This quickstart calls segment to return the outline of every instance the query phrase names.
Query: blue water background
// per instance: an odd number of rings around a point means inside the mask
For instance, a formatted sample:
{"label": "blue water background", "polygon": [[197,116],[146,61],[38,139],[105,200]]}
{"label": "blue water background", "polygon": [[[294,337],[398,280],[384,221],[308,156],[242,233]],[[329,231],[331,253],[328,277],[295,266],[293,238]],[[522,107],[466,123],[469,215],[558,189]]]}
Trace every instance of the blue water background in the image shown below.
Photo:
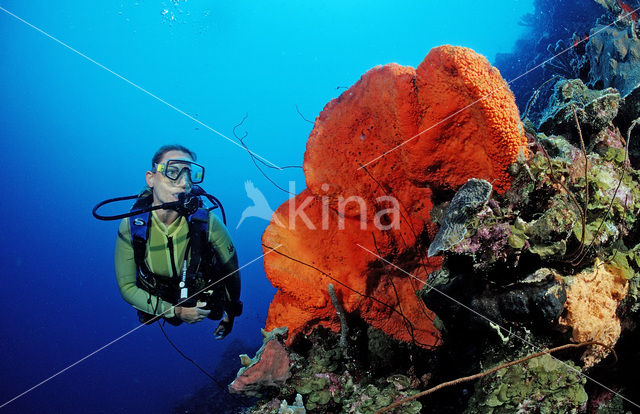
{"label": "blue water background", "polygon": [[[251,180],[265,195],[274,209],[288,198],[259,174],[244,150],[13,17],[0,10],[0,147],[2,158],[0,195],[2,287],[0,294],[0,405],[139,326],[134,311],[119,296],[113,269],[113,250],[118,222],[100,222],[91,217],[91,208],[102,199],[139,192],[153,152],[164,143],[181,143],[193,149],[207,169],[204,187],[221,199],[227,210],[229,227],[243,265],[262,255],[260,237],[268,222],[252,217],[236,228],[242,210],[252,204],[245,194],[244,181]],[[470,47],[493,61],[496,53],[509,52],[525,28],[517,24],[522,15],[532,11],[531,0],[475,1],[471,0],[391,2],[371,1],[264,2],[260,1],[60,1],[54,2],[3,0],[1,6],[231,139],[233,126],[249,115],[239,133],[249,132],[245,142],[257,153],[278,165],[301,165],[310,126],[296,111],[296,104],[303,115],[313,120],[326,104],[373,66],[393,62],[416,67],[431,48],[445,43]],[[210,381],[169,346],[156,325],[136,330],[6,406],[0,412],[15,413],[54,412],[170,412],[173,406]],[[240,366],[228,355],[255,351],[261,342],[260,332],[274,290],[265,277],[260,259],[242,270],[245,311],[226,340],[214,341],[212,321],[190,326],[168,327],[168,333],[182,350],[210,371],[225,358],[226,374]],[[270,174],[285,188],[292,179],[297,193],[305,187],[301,170]],[[126,211],[126,203],[115,208]]]}

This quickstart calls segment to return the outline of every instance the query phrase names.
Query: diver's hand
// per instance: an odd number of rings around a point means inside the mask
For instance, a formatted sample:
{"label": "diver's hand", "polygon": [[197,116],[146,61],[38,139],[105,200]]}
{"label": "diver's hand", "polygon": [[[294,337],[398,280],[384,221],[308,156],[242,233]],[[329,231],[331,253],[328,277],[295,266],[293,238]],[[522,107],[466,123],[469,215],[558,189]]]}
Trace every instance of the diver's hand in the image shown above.
{"label": "diver's hand", "polygon": [[209,315],[210,310],[202,309],[206,306],[206,302],[198,302],[196,307],[189,307],[175,306],[174,311],[175,315],[181,320],[187,323],[192,324],[201,321]]}
{"label": "diver's hand", "polygon": [[234,317],[229,316],[226,312],[223,318],[220,322],[214,333],[214,338],[220,340],[227,336],[232,330],[234,319]]}

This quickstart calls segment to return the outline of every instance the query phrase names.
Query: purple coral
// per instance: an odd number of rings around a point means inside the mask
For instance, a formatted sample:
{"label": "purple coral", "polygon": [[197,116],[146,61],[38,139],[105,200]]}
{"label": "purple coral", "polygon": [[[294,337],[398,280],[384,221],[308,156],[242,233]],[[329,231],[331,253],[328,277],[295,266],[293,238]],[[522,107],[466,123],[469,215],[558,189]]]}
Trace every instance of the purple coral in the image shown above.
{"label": "purple coral", "polygon": [[508,238],[511,234],[510,226],[506,223],[493,223],[489,225],[480,225],[473,236],[467,238],[455,248],[455,252],[461,254],[470,254],[483,261],[498,261],[496,260],[506,261],[507,255]]}

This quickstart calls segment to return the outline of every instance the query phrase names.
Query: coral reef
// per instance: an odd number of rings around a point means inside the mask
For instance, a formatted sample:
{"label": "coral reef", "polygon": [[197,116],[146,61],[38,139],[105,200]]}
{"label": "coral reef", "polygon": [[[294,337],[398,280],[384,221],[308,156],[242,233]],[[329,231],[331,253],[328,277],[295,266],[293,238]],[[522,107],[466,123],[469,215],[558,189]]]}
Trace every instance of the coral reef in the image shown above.
{"label": "coral reef", "polygon": [[525,363],[500,370],[494,375],[486,377],[479,381],[475,393],[470,402],[465,414],[484,413],[490,414],[511,413],[550,413],[554,412],[565,413],[582,411],[586,404],[588,397],[583,386],[586,380],[580,373],[579,369],[570,361],[566,362],[560,361],[547,354],[531,360]]}
{"label": "coral reef", "polygon": [[[505,355],[518,356],[506,348],[513,340],[532,350],[569,339],[579,343],[593,341],[612,347],[619,341],[623,325],[622,314],[631,322],[637,315],[637,296],[627,294],[637,283],[639,264],[635,256],[639,248],[637,213],[640,209],[640,174],[629,166],[626,150],[628,139],[622,137],[616,124],[616,115],[620,99],[616,90],[590,91],[580,80],[559,81],[555,88],[564,99],[552,99],[547,113],[551,115],[543,122],[551,136],[531,131],[531,157],[519,159],[511,168],[515,178],[511,187],[505,194],[493,194],[484,207],[464,219],[463,239],[449,250],[443,250],[443,269],[430,275],[430,286],[423,289],[422,295],[442,321],[446,334],[443,341],[455,340],[464,332],[473,332],[480,337],[492,335],[503,343]],[[507,404],[506,394],[496,400],[501,391],[497,382],[491,382],[495,388],[486,389],[486,379],[476,387],[475,412],[510,412],[521,409],[525,412],[538,412],[553,408],[563,412],[584,410],[587,397],[583,388],[575,388],[557,400],[545,398],[539,401],[553,401],[545,408],[528,400],[519,399]],[[610,353],[608,348],[592,345],[582,356],[583,369],[591,369]],[[515,392],[517,378],[510,377],[502,393]],[[477,355],[486,362],[492,362],[492,357]]]}
{"label": "coral reef", "polygon": [[[368,413],[389,408],[395,412],[449,413],[556,412],[618,412],[638,408],[627,391],[638,389],[619,373],[637,373],[640,248],[640,173],[634,167],[634,131],[640,111],[634,100],[638,85],[626,62],[636,59],[635,43],[636,25],[628,15],[597,35],[594,9],[612,22],[626,5],[605,0],[579,5],[585,9],[571,25],[582,40],[574,43],[574,58],[546,68],[576,77],[549,81],[551,94],[542,94],[522,126],[512,94],[496,69],[469,49],[445,46],[432,50],[417,69],[390,64],[372,69],[339,97],[328,104],[317,119],[307,145],[304,167],[308,188],[278,208],[263,237],[265,255],[265,272],[278,291],[269,309],[267,328],[286,326],[291,330],[286,342],[290,376],[277,387],[264,387],[265,396],[250,412],[269,413],[292,409],[286,401],[296,400],[295,409],[323,413],[339,412]],[[537,7],[549,4],[549,11],[529,18],[532,26],[558,18],[567,2],[536,1]],[[554,26],[536,45],[557,43],[563,37]],[[617,63],[605,68],[609,53]],[[545,350],[563,351],[552,358]]]}
{"label": "coral reef", "polygon": [[[614,87],[621,97],[620,104],[620,115],[625,118],[623,124],[628,125],[640,109],[640,75],[637,70],[640,57],[640,23],[637,13],[631,13],[639,4],[607,0],[596,1],[602,8],[598,9],[597,3],[561,1],[544,10],[547,0],[537,0],[536,12],[524,20],[532,27],[532,32],[518,42],[529,45],[525,48],[520,47],[517,55],[505,54],[496,56],[496,65],[509,77],[519,78],[526,73],[526,82],[520,81],[512,85],[520,108],[527,108],[526,115],[539,126],[546,110],[544,105],[552,94],[558,97],[558,87],[550,89],[552,76],[571,81],[580,81],[597,91]],[[537,70],[530,74],[528,69],[535,64],[542,64],[544,70]],[[544,46],[547,50],[547,54],[540,52]],[[583,117],[580,121],[588,121],[590,117]],[[528,60],[522,53],[531,55]],[[561,112],[563,107],[556,106]]]}
{"label": "coral reef", "polygon": [[290,376],[290,361],[288,352],[282,343],[287,334],[287,327],[282,328],[277,328],[268,332],[263,330],[263,345],[257,352],[253,360],[244,354],[239,356],[243,366],[239,371],[236,378],[229,386],[229,392],[242,395],[254,396],[258,395],[266,389],[270,387],[277,387],[283,384]]}
{"label": "coral reef", "polygon": [[590,71],[589,75],[590,83],[596,90],[611,87],[617,89],[624,99],[640,85],[640,73],[637,69],[640,64],[640,42],[634,26],[630,25],[622,28],[599,26],[593,28],[587,46],[588,55],[590,60]]}
{"label": "coral reef", "polygon": [[[275,413],[293,409],[285,402],[295,396],[297,410],[301,407],[310,412],[333,412],[372,413],[387,406],[397,400],[417,393],[414,387],[420,382],[413,378],[400,374],[375,377],[372,371],[367,372],[367,355],[365,351],[358,363],[344,359],[335,334],[326,330],[318,329],[309,336],[307,346],[298,349],[298,353],[292,353],[291,378],[279,389],[275,398],[263,400],[252,409],[251,413]],[[381,337],[367,330],[365,326],[356,324],[359,338],[371,343],[373,348],[379,345],[374,345]],[[415,401],[402,406],[402,413],[419,413],[422,406],[419,402]]]}
{"label": "coral reef", "polygon": [[498,56],[496,65],[511,80],[574,44],[568,51],[512,85],[520,108],[527,108],[522,124],[512,93],[498,71],[470,49],[448,46],[433,49],[416,69],[392,64],[375,67],[321,111],[308,141],[304,165],[307,188],[278,208],[263,237],[265,272],[277,290],[267,318],[266,329],[288,326],[288,336],[276,330],[252,360],[245,354],[239,376],[229,389],[261,399],[245,413],[371,413],[391,407],[391,412],[416,413],[623,413],[637,411],[640,331],[638,327],[640,308],[640,127],[639,49],[637,16],[627,15],[629,6],[617,0],[535,0],[536,12],[522,20],[531,30],[513,55]]}
{"label": "coral reef", "polygon": [[[551,270],[543,268],[521,281],[504,286],[487,286],[476,274],[462,275],[458,274],[454,277],[445,277],[442,272],[432,279],[431,287],[426,287],[422,293],[425,300],[429,302],[447,328],[465,326],[470,330],[482,326],[497,330],[500,336],[500,326],[514,324],[534,327],[539,330],[553,328],[564,309],[566,294],[564,285]],[[452,301],[442,295],[443,293],[457,301]],[[465,305],[461,309],[460,304]]]}
{"label": "coral reef", "polygon": [[[589,68],[582,68],[585,46],[590,30],[604,13],[613,14],[594,1],[556,0],[534,0],[534,11],[523,16],[520,23],[528,29],[524,36],[517,41],[513,52],[497,54],[494,64],[508,81],[513,81],[510,86],[515,95],[518,106],[523,114],[530,98],[536,89],[552,76],[556,74],[570,78],[579,78],[586,82]],[[542,95],[540,101],[546,103],[546,97]]]}
{"label": "coral reef", "polygon": [[278,410],[278,414],[305,414],[306,410],[303,403],[302,396],[297,393],[293,404],[289,405],[286,400],[283,400]]}
{"label": "coral reef", "polygon": [[[623,270],[613,265],[603,264],[597,260],[593,267],[571,278],[567,290],[566,315],[559,319],[559,324],[572,327],[572,339],[577,342],[598,341],[606,345],[613,346],[618,341],[621,331],[620,321],[616,314],[619,305],[628,292],[628,281],[623,275]],[[586,351],[582,358],[586,367],[591,367],[608,354],[608,350],[601,347],[594,347]]]}
{"label": "coral reef", "polygon": [[[597,340],[609,345],[616,343],[617,335],[605,334],[608,328],[619,333],[619,324],[615,317],[617,306],[626,295],[623,280],[632,278],[635,273],[635,247],[629,250],[624,243],[638,243],[630,235],[637,217],[633,214],[640,206],[640,188],[635,171],[625,174],[624,148],[609,147],[605,152],[602,141],[597,148],[605,155],[583,153],[561,136],[547,137],[541,133],[537,138],[540,143],[530,158],[514,164],[515,179],[511,189],[502,196],[492,197],[484,208],[464,221],[464,238],[449,251],[444,252],[443,270],[433,274],[431,286],[422,290],[425,300],[447,325],[464,326],[468,323],[488,324],[435,292],[434,287],[497,323],[526,323],[537,329],[554,327],[563,310],[577,319],[580,312],[585,319],[590,314],[585,307],[578,311],[570,310],[579,304],[596,308],[603,325],[572,337],[577,341]],[[578,290],[582,277],[573,275],[574,270],[587,267],[584,274],[598,274],[597,281],[588,289]],[[620,275],[620,286],[615,290],[601,280],[614,272]],[[615,130],[610,117],[608,124],[592,121],[592,125]],[[598,257],[607,257],[608,265],[603,267],[596,264]],[[564,315],[562,324],[573,326]],[[576,299],[581,291],[587,296]],[[587,281],[597,277],[583,276]]]}
{"label": "coral reef", "polygon": [[587,88],[581,80],[577,79],[561,80],[554,85],[554,92],[550,99],[547,107],[542,114],[537,126],[538,130],[549,135],[571,133],[576,130],[573,110],[577,112],[579,121],[586,136],[590,136],[608,127],[617,115],[620,102],[620,95],[616,89],[612,88],[597,91]]}
{"label": "coral reef", "polygon": [[466,233],[466,222],[470,214],[473,215],[484,206],[492,192],[492,185],[485,180],[470,179],[457,191],[450,204],[440,225],[440,229],[430,244],[428,251],[428,256],[430,257],[441,251],[446,251],[460,242],[464,237]]}
{"label": "coral reef", "polygon": [[433,313],[414,294],[423,284],[386,265],[366,250],[392,261],[422,280],[440,265],[440,259],[429,259],[417,251],[436,233],[430,215],[434,193],[454,190],[473,177],[492,182],[496,191],[503,192],[509,187],[510,179],[507,168],[525,148],[524,133],[512,95],[499,73],[481,56],[466,48],[443,46],[432,50],[416,69],[391,64],[371,69],[354,85],[326,106],[318,118],[308,140],[304,166],[308,188],[276,210],[274,219],[263,235],[264,250],[280,246],[275,253],[265,256],[266,275],[279,290],[271,305],[267,321],[267,329],[282,325],[290,327],[289,345],[300,334],[306,334],[319,325],[338,331],[340,326],[326,287],[331,282],[346,313],[358,313],[371,325],[398,339],[427,348],[438,344],[440,336],[432,323]]}

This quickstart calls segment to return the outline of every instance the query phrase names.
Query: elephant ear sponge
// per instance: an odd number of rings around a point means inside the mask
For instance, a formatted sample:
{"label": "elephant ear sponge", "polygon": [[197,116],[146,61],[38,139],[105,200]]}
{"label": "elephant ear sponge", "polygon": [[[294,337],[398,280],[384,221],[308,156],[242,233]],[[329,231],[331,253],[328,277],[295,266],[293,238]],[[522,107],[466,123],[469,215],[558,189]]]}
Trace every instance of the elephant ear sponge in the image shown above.
{"label": "elephant ear sponge", "polygon": [[[265,273],[278,291],[270,307],[265,329],[289,326],[288,342],[318,326],[340,330],[339,320],[327,291],[328,283],[335,285],[336,295],[347,314],[359,315],[370,325],[397,339],[427,347],[439,344],[440,335],[432,322],[434,315],[416,295],[430,273],[440,267],[441,257],[427,258],[428,240],[433,240],[438,229],[431,219],[433,190],[447,189],[456,190],[470,178],[485,179],[498,194],[507,190],[511,181],[507,168],[526,147],[526,141],[513,95],[499,73],[485,58],[466,48],[444,46],[432,49],[417,69],[393,64],[373,68],[342,95],[328,103],[317,119],[308,140],[304,163],[307,189],[278,208],[263,236]],[[404,271],[399,270],[375,256],[382,256]]]}
{"label": "elephant ear sponge", "polygon": [[420,91],[418,95],[420,119],[418,129],[425,132],[407,144],[408,159],[411,177],[426,178],[431,186],[457,189],[470,178],[486,179],[499,194],[509,189],[511,179],[507,171],[508,166],[515,161],[520,151],[526,152],[526,140],[513,94],[497,69],[491,66],[484,57],[467,48],[448,46],[442,46],[432,50],[416,70],[416,88]]}

